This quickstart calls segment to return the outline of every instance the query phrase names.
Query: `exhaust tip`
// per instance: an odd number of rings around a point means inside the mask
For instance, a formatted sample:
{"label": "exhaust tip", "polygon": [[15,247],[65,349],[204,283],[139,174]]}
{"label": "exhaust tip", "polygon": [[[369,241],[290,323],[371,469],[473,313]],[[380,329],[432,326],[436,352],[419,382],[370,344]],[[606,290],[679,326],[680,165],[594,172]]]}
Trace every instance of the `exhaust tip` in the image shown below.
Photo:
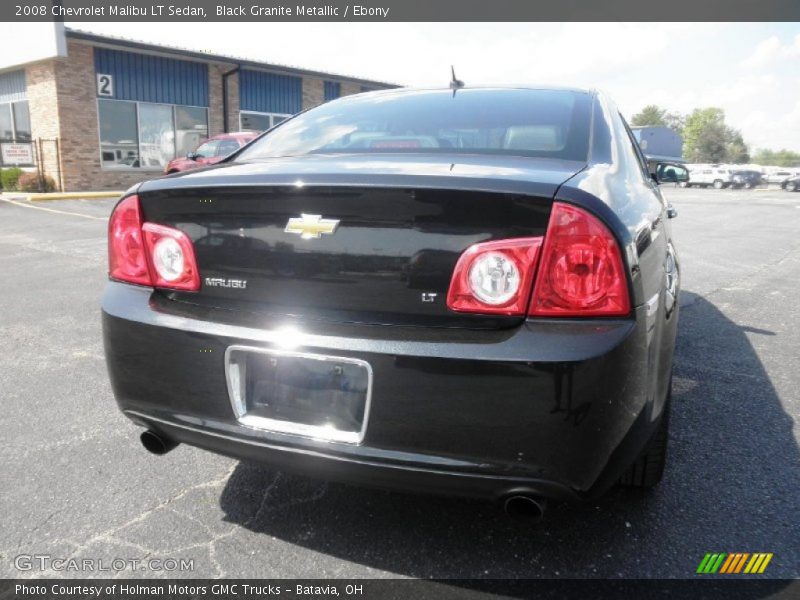
{"label": "exhaust tip", "polygon": [[157,455],[164,455],[176,447],[178,443],[170,439],[166,438],[151,430],[147,430],[141,434],[140,441],[145,449],[152,454]]}
{"label": "exhaust tip", "polygon": [[546,500],[534,496],[518,495],[513,495],[506,498],[503,504],[504,512],[514,520],[531,524],[540,522],[543,518],[546,507]]}

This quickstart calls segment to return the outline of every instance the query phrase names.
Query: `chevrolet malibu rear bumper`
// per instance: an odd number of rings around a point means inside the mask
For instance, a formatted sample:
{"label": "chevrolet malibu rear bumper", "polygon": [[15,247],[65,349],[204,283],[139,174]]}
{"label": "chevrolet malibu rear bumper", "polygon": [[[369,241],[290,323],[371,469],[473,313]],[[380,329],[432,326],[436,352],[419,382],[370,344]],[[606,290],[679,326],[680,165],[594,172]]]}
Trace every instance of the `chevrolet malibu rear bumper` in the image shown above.
{"label": "chevrolet malibu rear bumper", "polygon": [[[583,321],[535,320],[511,329],[486,331],[295,322],[279,316],[242,314],[173,301],[149,289],[109,281],[103,300],[103,328],[108,369],[119,408],[133,421],[171,439],[241,459],[253,460],[321,478],[409,491],[495,498],[518,492],[565,500],[590,497],[607,489],[632,462],[653,431],[660,416],[648,393],[647,334],[643,307],[631,319]],[[326,441],[245,426],[236,417],[226,378],[226,352],[232,346],[279,350],[289,345],[304,352],[368,362],[373,374],[369,418],[360,444]]]}

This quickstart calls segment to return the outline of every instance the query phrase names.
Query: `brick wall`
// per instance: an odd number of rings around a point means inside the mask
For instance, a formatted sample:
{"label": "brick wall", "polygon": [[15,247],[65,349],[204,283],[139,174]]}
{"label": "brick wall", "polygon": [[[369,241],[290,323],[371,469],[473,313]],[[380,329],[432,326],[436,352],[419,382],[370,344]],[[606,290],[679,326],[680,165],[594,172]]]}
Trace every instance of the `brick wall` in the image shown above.
{"label": "brick wall", "polygon": [[[210,64],[209,69],[209,136],[224,133],[224,123],[222,81],[223,74],[232,70],[235,66],[231,64]],[[233,73],[227,77],[228,99],[228,131],[234,132],[239,130],[239,94],[238,73]]]}
{"label": "brick wall", "polygon": [[228,79],[228,103],[229,125],[229,131],[234,132],[239,130],[240,95],[239,94],[239,75],[238,73],[231,75]]}
{"label": "brick wall", "polygon": [[361,85],[356,83],[350,82],[342,82],[340,90],[341,96],[345,96],[354,94],[361,93]]}
{"label": "brick wall", "polygon": [[221,78],[223,73],[228,70],[224,65],[216,64],[211,64],[208,69],[209,83],[209,109],[208,114],[209,132],[209,136],[216,135],[224,132],[224,119],[222,103],[222,93]]}
{"label": "brick wall", "polygon": [[[56,83],[56,60],[49,60],[26,66],[25,70],[27,94],[30,114],[32,134],[33,139],[56,139],[60,133]],[[43,152],[45,169],[53,178],[58,186],[62,183],[57,178],[60,168],[57,157],[52,145],[48,144]]]}
{"label": "brick wall", "polygon": [[324,102],[324,80],[319,78],[305,77],[302,81],[302,93],[303,101],[302,108],[305,110],[319,105]]}
{"label": "brick wall", "polygon": [[[324,79],[309,77],[303,78],[303,110],[308,109],[321,104],[324,102]],[[340,83],[340,95],[344,96],[361,93],[361,84],[344,81]]]}

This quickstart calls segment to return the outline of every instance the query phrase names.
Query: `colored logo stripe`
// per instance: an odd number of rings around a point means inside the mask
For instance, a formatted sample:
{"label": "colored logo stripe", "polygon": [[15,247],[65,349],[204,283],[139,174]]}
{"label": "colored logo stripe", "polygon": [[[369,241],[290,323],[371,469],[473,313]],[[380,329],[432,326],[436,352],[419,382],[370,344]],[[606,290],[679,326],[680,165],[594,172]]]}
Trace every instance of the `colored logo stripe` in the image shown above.
{"label": "colored logo stripe", "polygon": [[701,562],[696,572],[698,573],[711,574],[716,573],[723,561],[727,557],[726,553],[707,553]]}
{"label": "colored logo stripe", "polygon": [[737,573],[742,567],[749,554],[750,553],[732,553],[719,573],[729,574],[733,573]]}
{"label": "colored logo stripe", "polygon": [[773,553],[707,553],[702,560],[695,573],[702,574],[736,574],[740,573],[751,574],[757,574],[764,573],[767,566],[773,557]]}
{"label": "colored logo stripe", "polygon": [[759,573],[763,573],[766,567],[773,555],[772,553],[757,553],[759,554],[754,554],[752,558],[745,568],[744,572],[754,574]]}
{"label": "colored logo stripe", "polygon": [[728,573],[732,571],[730,571],[731,565],[735,563],[738,555],[736,554],[729,554],[727,558],[720,569],[720,573]]}

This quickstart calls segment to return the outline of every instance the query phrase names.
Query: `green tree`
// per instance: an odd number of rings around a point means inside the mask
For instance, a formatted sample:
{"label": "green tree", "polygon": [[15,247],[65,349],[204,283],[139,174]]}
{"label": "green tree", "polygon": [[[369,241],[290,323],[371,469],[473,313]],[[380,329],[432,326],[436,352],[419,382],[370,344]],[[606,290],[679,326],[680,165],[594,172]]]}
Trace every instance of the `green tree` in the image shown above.
{"label": "green tree", "polygon": [[664,115],[664,119],[666,123],[666,125],[682,136],[686,121],[686,116],[679,113],[669,113],[669,112]]}
{"label": "green tree", "polygon": [[749,158],[747,147],[739,131],[726,126],[724,111],[719,108],[711,108],[696,109],[687,117],[683,131],[684,143],[684,156],[689,162],[700,163],[746,162]]}
{"label": "green tree", "polygon": [[800,153],[795,152],[785,149],[775,151],[767,149],[759,149],[754,153],[753,162],[762,165],[771,166],[794,167],[800,167]]}
{"label": "green tree", "polygon": [[682,131],[685,123],[685,117],[679,113],[672,113],[655,105],[647,105],[638,113],[631,118],[631,126],[657,126],[668,127],[682,135]]}
{"label": "green tree", "polygon": [[633,116],[631,120],[631,126],[667,126],[667,123],[665,119],[666,114],[666,110],[654,105],[647,105],[638,113]]}
{"label": "green tree", "polygon": [[740,132],[734,130],[730,130],[732,135],[727,145],[726,152],[727,153],[726,162],[737,164],[748,163],[750,162],[750,157],[747,146],[744,141]]}

